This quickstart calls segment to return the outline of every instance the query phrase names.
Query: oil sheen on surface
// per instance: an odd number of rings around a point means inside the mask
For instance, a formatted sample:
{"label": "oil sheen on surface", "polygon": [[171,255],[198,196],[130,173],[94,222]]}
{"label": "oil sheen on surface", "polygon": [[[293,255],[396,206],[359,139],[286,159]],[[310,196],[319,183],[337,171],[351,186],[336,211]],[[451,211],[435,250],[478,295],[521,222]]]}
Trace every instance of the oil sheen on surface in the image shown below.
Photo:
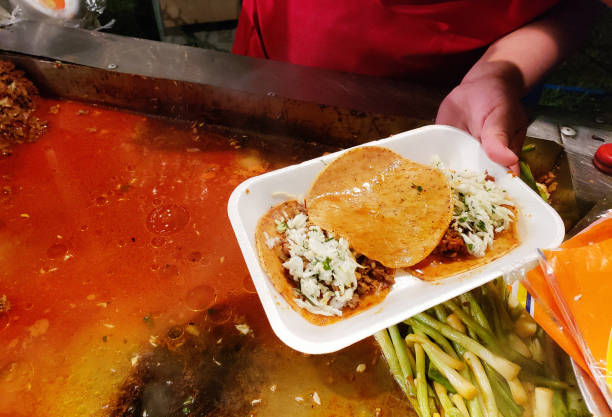
{"label": "oil sheen on surface", "polygon": [[269,145],[262,139],[214,132],[204,126],[165,121],[71,102],[40,99],[38,114],[50,127],[37,143],[20,145],[11,156],[0,160],[0,296],[6,295],[11,308],[0,316],[0,416],[181,415],[334,416],[408,415],[408,409],[371,340],[332,355],[304,356],[284,346],[271,332],[226,217],[226,201],[233,187],[250,176],[320,154],[329,149],[301,142]]}

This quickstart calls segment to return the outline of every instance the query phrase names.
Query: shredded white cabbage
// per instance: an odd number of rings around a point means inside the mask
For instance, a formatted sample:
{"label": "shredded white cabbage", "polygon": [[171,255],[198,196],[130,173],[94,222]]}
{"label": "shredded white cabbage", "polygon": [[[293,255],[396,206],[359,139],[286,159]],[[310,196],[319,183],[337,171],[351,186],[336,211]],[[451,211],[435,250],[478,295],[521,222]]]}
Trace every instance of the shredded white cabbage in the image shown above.
{"label": "shredded white cabbage", "polygon": [[348,242],[342,238],[338,238],[314,225],[308,225],[308,217],[302,212],[291,218],[284,217],[276,220],[277,232],[284,234],[289,246],[290,257],[283,265],[298,285],[296,291],[298,295],[295,300],[298,305],[315,314],[342,316],[342,309],[352,298],[357,287],[356,270],[359,266],[349,248]]}
{"label": "shredded white cabbage", "polygon": [[275,246],[280,242],[280,238],[278,237],[273,237],[275,238],[270,237],[268,233],[266,232],[264,232],[265,242],[268,248],[271,249]]}
{"label": "shredded white cabbage", "polygon": [[443,164],[438,157],[434,157],[433,165],[444,173],[451,187],[454,206],[453,220],[452,227],[460,233],[467,247],[469,253],[477,257],[483,257],[486,250],[492,247],[495,233],[501,232],[509,228],[514,219],[514,212],[505,206],[514,206],[513,202],[507,198],[506,192],[494,182],[486,179],[486,173],[477,173],[468,171],[458,172],[445,168]]}

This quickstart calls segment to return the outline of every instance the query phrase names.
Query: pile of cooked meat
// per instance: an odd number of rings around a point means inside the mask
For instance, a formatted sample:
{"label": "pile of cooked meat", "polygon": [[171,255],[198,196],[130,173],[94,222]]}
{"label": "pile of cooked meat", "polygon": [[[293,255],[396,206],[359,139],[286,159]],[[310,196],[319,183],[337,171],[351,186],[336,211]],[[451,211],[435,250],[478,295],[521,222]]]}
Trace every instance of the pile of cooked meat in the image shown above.
{"label": "pile of cooked meat", "polygon": [[[379,262],[372,260],[364,255],[356,255],[356,260],[360,267],[356,271],[356,276],[358,285],[353,297],[347,304],[347,308],[356,308],[359,304],[361,297],[372,294],[376,294],[390,287],[394,284],[394,269],[386,267]],[[286,239],[282,239],[281,244],[274,246],[280,260],[285,263],[290,257],[290,246]],[[288,271],[285,268],[285,274],[288,280],[293,281]]]}
{"label": "pile of cooked meat", "polygon": [[47,124],[34,115],[35,107],[35,98],[38,94],[36,87],[25,77],[23,72],[15,69],[14,65],[10,62],[0,61],[0,155],[9,156],[13,147],[17,144],[34,141],[42,134]]}

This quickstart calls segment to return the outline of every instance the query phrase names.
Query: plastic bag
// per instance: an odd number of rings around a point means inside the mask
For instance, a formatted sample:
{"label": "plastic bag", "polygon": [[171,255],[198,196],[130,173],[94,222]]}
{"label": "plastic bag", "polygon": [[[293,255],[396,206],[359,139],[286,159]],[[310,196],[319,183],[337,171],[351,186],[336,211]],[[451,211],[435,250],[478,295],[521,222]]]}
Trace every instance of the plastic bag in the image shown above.
{"label": "plastic bag", "polygon": [[612,304],[609,299],[612,294],[612,210],[599,211],[590,217],[598,219],[585,229],[563,244],[560,249],[541,251],[540,267],[529,272],[518,288],[524,287],[529,292],[527,308],[535,319],[593,380],[612,410]]}
{"label": "plastic bag", "polygon": [[612,409],[612,305],[611,301],[612,293],[612,211],[608,211],[606,215],[573,238],[564,243],[559,250],[542,251],[541,268],[555,303],[559,319],[563,321],[566,329],[579,347],[593,378]]}
{"label": "plastic bag", "polygon": [[98,18],[104,11],[106,4],[106,0],[0,0],[0,5],[5,11],[5,13],[0,13],[0,25],[4,25],[14,23],[20,20],[28,20],[53,21],[67,26],[91,29],[96,29],[100,27]]}

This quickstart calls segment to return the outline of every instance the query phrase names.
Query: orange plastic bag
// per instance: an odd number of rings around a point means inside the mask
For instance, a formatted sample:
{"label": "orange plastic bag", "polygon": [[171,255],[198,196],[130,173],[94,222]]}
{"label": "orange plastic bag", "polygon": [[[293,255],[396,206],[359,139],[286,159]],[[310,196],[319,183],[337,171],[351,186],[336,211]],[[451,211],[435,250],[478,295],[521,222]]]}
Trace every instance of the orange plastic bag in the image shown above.
{"label": "orange plastic bag", "polygon": [[612,409],[612,210],[581,233],[563,244],[560,249],[541,251],[541,267],[529,272],[523,284],[536,298],[545,314],[535,318],[539,323],[579,365],[589,373]]}

